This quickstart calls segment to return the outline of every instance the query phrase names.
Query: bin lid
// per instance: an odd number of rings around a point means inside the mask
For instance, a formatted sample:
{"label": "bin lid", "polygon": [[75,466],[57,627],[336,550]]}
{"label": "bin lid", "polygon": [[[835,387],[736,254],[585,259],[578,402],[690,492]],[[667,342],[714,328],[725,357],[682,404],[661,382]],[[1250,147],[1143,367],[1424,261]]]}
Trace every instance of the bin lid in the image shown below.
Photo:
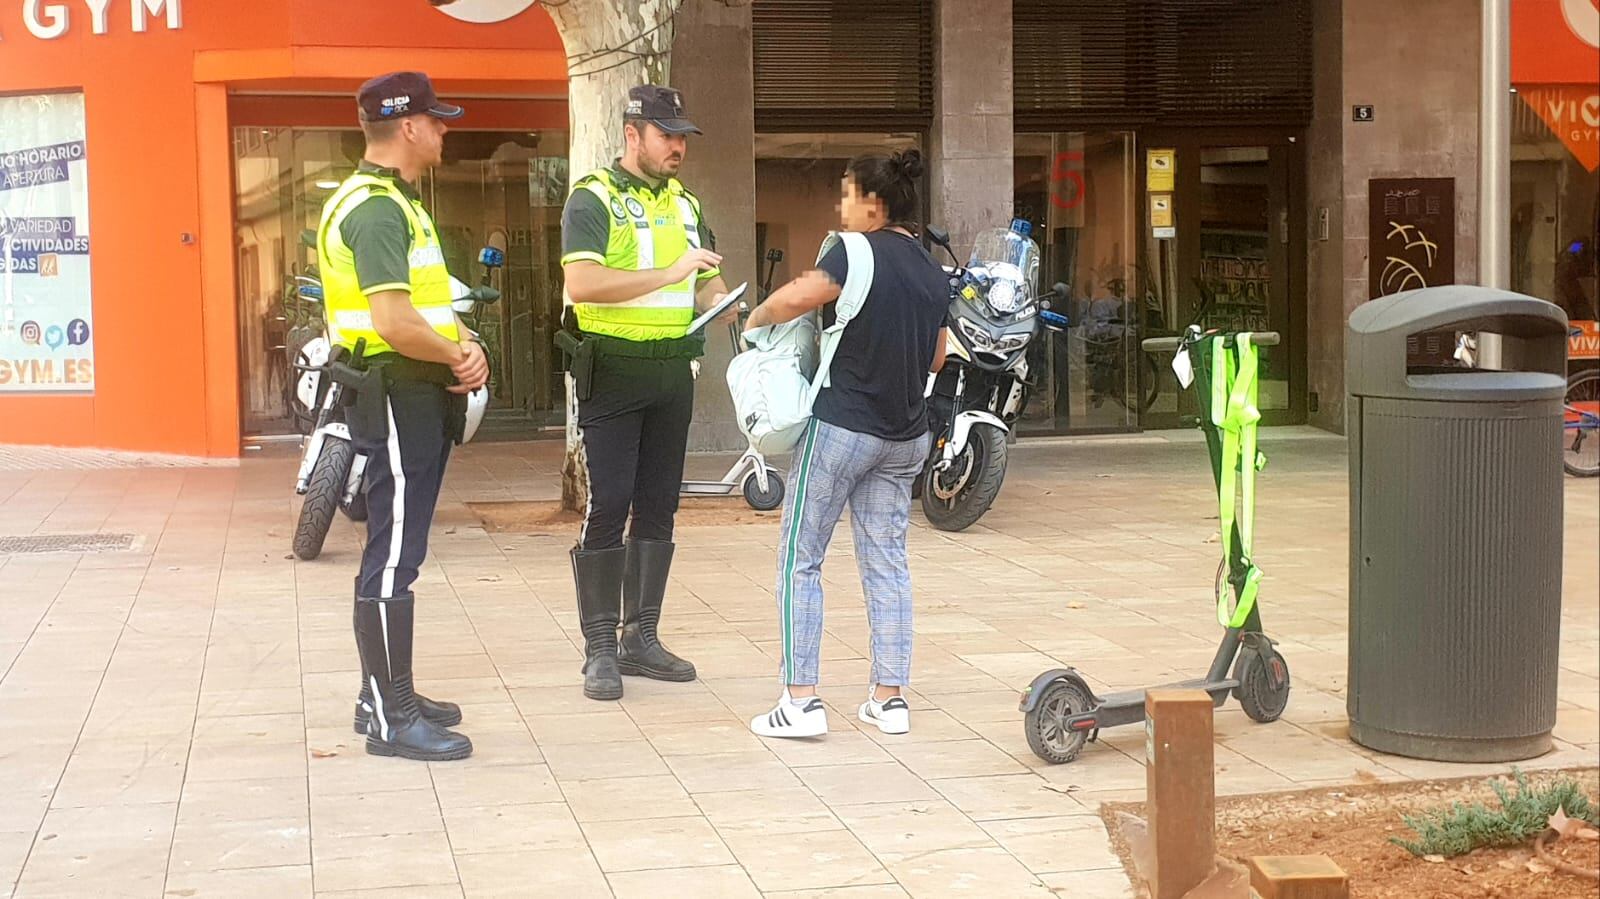
{"label": "bin lid", "polygon": [[[1393,294],[1363,304],[1351,314],[1347,331],[1346,360],[1346,390],[1350,395],[1424,400],[1505,402],[1559,398],[1564,394],[1568,322],[1564,311],[1554,303],[1510,291],[1470,285],[1448,285]],[[1408,350],[1409,340],[1433,332],[1444,332],[1448,339],[1447,354],[1454,351],[1456,331],[1490,335],[1499,345],[1514,347],[1514,370],[1452,369],[1416,365]]]}

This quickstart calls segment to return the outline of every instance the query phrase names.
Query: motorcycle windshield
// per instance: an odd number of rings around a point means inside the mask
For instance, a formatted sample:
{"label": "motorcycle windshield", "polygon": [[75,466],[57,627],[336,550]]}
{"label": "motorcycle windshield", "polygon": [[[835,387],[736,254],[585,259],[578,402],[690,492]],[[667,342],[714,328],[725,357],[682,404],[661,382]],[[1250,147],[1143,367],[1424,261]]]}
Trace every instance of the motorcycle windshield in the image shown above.
{"label": "motorcycle windshield", "polygon": [[1024,308],[1036,297],[1040,258],[1038,245],[1030,239],[1008,229],[991,229],[981,233],[976,240],[968,269],[987,283],[987,300],[990,307],[1002,314],[1014,313]]}

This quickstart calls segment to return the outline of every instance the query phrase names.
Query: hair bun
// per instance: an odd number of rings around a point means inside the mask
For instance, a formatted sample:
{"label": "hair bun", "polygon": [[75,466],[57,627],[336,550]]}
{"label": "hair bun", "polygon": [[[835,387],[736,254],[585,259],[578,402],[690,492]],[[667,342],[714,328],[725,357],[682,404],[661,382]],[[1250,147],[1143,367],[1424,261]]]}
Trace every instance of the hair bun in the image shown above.
{"label": "hair bun", "polygon": [[919,181],[925,173],[925,166],[922,155],[919,150],[913,148],[893,154],[891,161],[903,178],[913,181]]}

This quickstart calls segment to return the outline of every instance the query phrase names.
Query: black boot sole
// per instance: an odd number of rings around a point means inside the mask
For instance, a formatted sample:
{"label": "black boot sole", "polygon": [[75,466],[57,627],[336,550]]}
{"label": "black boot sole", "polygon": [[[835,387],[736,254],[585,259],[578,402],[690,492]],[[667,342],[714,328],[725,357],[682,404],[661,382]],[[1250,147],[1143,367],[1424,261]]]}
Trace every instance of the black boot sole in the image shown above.
{"label": "black boot sole", "polygon": [[619,660],[618,668],[620,673],[625,676],[636,676],[665,682],[684,683],[697,681],[697,671],[692,669],[685,674],[673,673],[650,669],[634,663]]}
{"label": "black boot sole", "polygon": [[[353,732],[358,735],[366,735],[370,714],[358,708],[353,717]],[[429,721],[442,727],[452,727],[460,724],[463,719],[463,714],[459,711],[453,714],[437,718],[428,718]]]}
{"label": "black boot sole", "polygon": [[587,699],[601,701],[613,701],[622,699],[625,691],[620,684],[613,689],[593,689],[586,683],[582,691]]}
{"label": "black boot sole", "polygon": [[368,735],[366,743],[366,752],[370,755],[385,757],[395,757],[418,761],[450,761],[466,759],[472,755],[473,747],[469,744],[459,749],[436,752],[424,752],[385,742]]}

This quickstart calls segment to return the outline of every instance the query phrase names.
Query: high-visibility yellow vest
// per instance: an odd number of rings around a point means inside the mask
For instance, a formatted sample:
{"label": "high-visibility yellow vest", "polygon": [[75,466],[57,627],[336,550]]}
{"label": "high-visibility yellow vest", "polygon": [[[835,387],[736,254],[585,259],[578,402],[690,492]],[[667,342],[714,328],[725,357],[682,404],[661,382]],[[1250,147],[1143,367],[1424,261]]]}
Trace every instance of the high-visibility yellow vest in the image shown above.
{"label": "high-visibility yellow vest", "polygon": [[[610,232],[604,257],[589,253],[569,254],[563,262],[586,259],[614,269],[638,271],[670,267],[692,248],[700,247],[700,203],[679,181],[671,178],[659,192],[621,187],[610,169],[601,169],[575,182],[572,191],[587,190],[597,197],[609,214]],[[682,338],[693,319],[696,289],[700,273],[696,272],[684,280],[626,302],[599,304],[574,303],[580,328],[585,332],[638,341]]]}
{"label": "high-visibility yellow vest", "polygon": [[329,339],[333,344],[353,349],[357,340],[365,338],[367,355],[394,351],[374,329],[369,299],[360,287],[353,252],[344,242],[340,227],[347,216],[367,199],[380,196],[392,199],[405,215],[411,234],[409,254],[409,285],[412,305],[437,333],[450,340],[459,341],[460,333],[452,305],[452,286],[437,228],[420,201],[404,196],[390,180],[374,173],[359,171],[346,180],[324,205],[317,241],[317,247]]}

